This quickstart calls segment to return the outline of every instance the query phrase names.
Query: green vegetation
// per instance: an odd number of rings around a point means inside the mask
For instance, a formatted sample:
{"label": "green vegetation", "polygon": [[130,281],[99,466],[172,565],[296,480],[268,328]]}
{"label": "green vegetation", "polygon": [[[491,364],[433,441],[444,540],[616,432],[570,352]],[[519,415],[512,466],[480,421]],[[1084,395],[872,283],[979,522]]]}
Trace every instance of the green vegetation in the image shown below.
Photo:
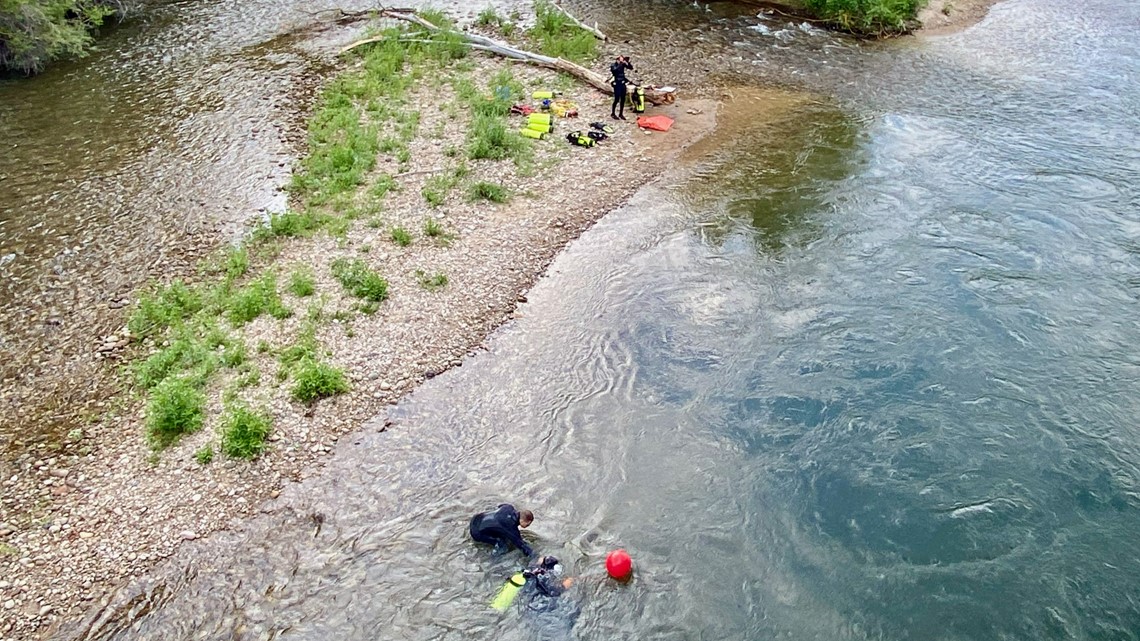
{"label": "green vegetation", "polygon": [[482,181],[470,185],[469,195],[472,200],[483,200],[495,203],[504,203],[508,202],[510,198],[510,194],[506,188],[500,184]]}
{"label": "green vegetation", "polygon": [[294,296],[301,297],[307,297],[315,294],[315,278],[312,270],[306,267],[299,267],[290,274],[288,289]]}
{"label": "green vegetation", "polygon": [[265,440],[268,436],[273,422],[267,412],[257,412],[242,404],[234,404],[228,408],[221,422],[221,451],[231,458],[253,459],[265,449]]}
{"label": "green vegetation", "polygon": [[803,0],[804,6],[816,16],[832,25],[859,35],[877,36],[899,34],[913,28],[917,12],[925,3],[925,0]]}
{"label": "green vegetation", "polygon": [[278,294],[276,276],[273,272],[267,272],[260,278],[252,282],[232,295],[228,300],[227,311],[228,319],[235,327],[239,327],[255,319],[263,313],[268,313],[275,318],[282,319],[292,315],[292,311],[283,305]]}
{"label": "green vegetation", "polygon": [[[354,313],[375,314],[389,295],[389,283],[356,254],[366,254],[374,244],[351,233],[357,219],[376,229],[389,227],[380,214],[389,193],[400,188],[392,174],[374,171],[379,158],[389,167],[408,164],[421,120],[410,102],[412,87],[422,81],[441,91],[450,85],[457,99],[441,101],[440,108],[470,124],[464,145],[451,147],[452,166],[426,181],[421,195],[430,206],[441,206],[460,188],[473,198],[504,203],[511,195],[503,185],[492,182],[468,183],[470,159],[511,159],[521,172],[534,163],[529,142],[516,134],[508,120],[509,106],[523,96],[524,88],[508,70],[475,81],[475,66],[464,61],[468,48],[458,34],[435,34],[415,27],[380,31],[381,40],[353,51],[360,62],[329,84],[318,103],[309,128],[310,155],[300,161],[292,185],[291,209],[271,215],[241,244],[218,251],[198,267],[196,284],[177,280],[144,294],[128,319],[128,329],[141,354],[123,369],[146,398],[146,432],[158,451],[215,419],[224,427],[220,451],[230,456],[256,456],[269,429],[263,414],[240,404],[241,390],[260,385],[280,387],[298,402],[307,403],[349,391],[347,374],[324,360],[328,355],[316,337],[330,318],[343,324],[335,331],[351,338]],[[346,304],[342,295],[326,315],[326,296],[316,296],[317,280],[311,268],[278,258],[297,242],[338,248],[329,271],[356,304]],[[265,314],[282,320],[294,315],[284,304],[279,284],[293,297],[310,299],[307,313],[277,329],[301,327],[292,343],[270,345],[244,327]],[[423,220],[423,236],[445,246],[452,237],[439,218]],[[433,292],[449,285],[447,274],[417,272],[419,285]],[[418,230],[396,226],[387,231],[394,243],[408,247]],[[426,12],[425,20],[450,25],[440,12]],[[279,362],[263,382],[261,372],[270,357]],[[196,453],[201,458],[212,457],[216,443]],[[221,417],[207,415],[207,406],[224,408]],[[339,241],[303,240],[324,233]],[[0,0],[0,8],[16,0]]]}
{"label": "green vegetation", "polygon": [[435,291],[447,286],[449,281],[447,275],[442,273],[437,273],[433,275],[429,275],[420,269],[415,271],[418,280],[422,287],[430,291]]}
{"label": "green vegetation", "polygon": [[306,404],[310,404],[320,399],[340,394],[349,391],[349,386],[342,370],[306,357],[298,363],[294,369],[295,384],[291,391],[291,396],[296,400]]}
{"label": "green vegetation", "polygon": [[413,239],[409,231],[401,227],[394,227],[391,231],[391,240],[403,248],[412,244]]}
{"label": "green vegetation", "polygon": [[197,462],[202,465],[206,465],[212,462],[215,453],[212,444],[206,444],[195,452],[194,457]]}
{"label": "green vegetation", "polygon": [[0,0],[0,70],[11,70],[26,73],[37,73],[50,61],[66,57],[81,57],[89,51],[93,42],[92,31],[103,25],[111,17],[125,15],[129,7],[125,0]]}
{"label": "green vegetation", "polygon": [[333,275],[353,296],[377,303],[384,301],[388,296],[388,282],[359,259],[351,259],[341,258],[334,261],[331,267]]}
{"label": "green vegetation", "polygon": [[528,34],[538,43],[540,52],[548,56],[559,57],[580,63],[592,61],[597,55],[597,44],[595,36],[577,26],[548,0],[538,0],[535,4],[536,22]]}
{"label": "green vegetation", "polygon": [[159,384],[154,390],[147,408],[147,431],[152,444],[158,450],[175,443],[183,434],[194,432],[201,428],[204,417],[206,397],[192,382],[179,378],[171,378]]}
{"label": "green vegetation", "polygon": [[488,6],[481,11],[478,15],[476,21],[477,26],[485,27],[498,26],[503,20],[492,6]]}
{"label": "green vegetation", "polygon": [[199,311],[204,306],[200,292],[191,288],[180,280],[176,281],[152,294],[143,295],[128,321],[128,329],[134,338],[145,338],[160,332],[167,327]]}

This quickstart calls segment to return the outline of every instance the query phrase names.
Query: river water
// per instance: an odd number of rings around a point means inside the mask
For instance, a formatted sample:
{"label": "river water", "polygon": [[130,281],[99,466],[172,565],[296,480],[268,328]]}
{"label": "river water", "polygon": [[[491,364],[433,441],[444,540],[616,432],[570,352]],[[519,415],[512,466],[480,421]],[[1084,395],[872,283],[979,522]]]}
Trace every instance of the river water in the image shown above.
{"label": "river water", "polygon": [[[780,71],[835,100],[778,91],[740,90],[722,115],[723,127],[666,177],[593,228],[558,259],[514,321],[463,366],[426,383],[391,413],[342,443],[322,474],[290,488],[259,517],[228,532],[187,544],[170,562],[62,636],[129,639],[534,639],[557,630],[514,611],[498,616],[486,604],[519,560],[469,545],[464,529],[471,512],[507,499],[537,512],[530,536],[539,552],[557,554],[581,581],[568,596],[581,609],[569,639],[1140,639],[1140,446],[1136,303],[1140,290],[1140,40],[1140,6],[1104,0],[1013,0],[998,6],[982,24],[951,37],[859,46],[792,25],[748,17],[715,18],[706,52],[720,50],[735,73],[771,74],[774,60],[807,61]],[[607,581],[601,568],[604,552],[619,545],[632,552],[637,576],[628,586]],[[702,9],[655,2],[638,30],[696,21]]]}

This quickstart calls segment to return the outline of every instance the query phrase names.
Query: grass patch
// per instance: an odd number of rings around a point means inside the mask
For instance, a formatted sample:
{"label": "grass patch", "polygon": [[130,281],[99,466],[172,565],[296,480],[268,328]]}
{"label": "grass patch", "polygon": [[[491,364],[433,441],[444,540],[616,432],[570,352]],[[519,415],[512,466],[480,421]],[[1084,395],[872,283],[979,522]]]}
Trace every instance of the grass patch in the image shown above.
{"label": "grass patch", "polygon": [[239,370],[240,374],[236,381],[236,383],[239,389],[257,386],[260,382],[260,370],[251,364],[244,364]]}
{"label": "grass patch", "polygon": [[306,358],[298,363],[294,369],[295,383],[290,393],[293,399],[301,403],[310,404],[318,400],[340,394],[349,391],[349,386],[342,370],[315,360]]}
{"label": "grass patch", "polygon": [[919,0],[804,0],[804,6],[817,17],[845,30],[861,35],[879,36],[902,33],[910,29],[918,11],[924,3]]}
{"label": "grass patch", "polygon": [[577,26],[548,0],[538,0],[535,4],[536,22],[528,34],[538,43],[540,52],[548,56],[559,57],[580,63],[589,62],[597,57],[597,44],[595,36]]}
{"label": "grass patch", "polygon": [[128,329],[133,337],[139,339],[153,336],[164,331],[176,323],[203,309],[204,304],[201,294],[178,279],[169,285],[152,294],[143,295],[127,322]]}
{"label": "grass patch", "polygon": [[201,428],[204,418],[206,399],[204,394],[189,381],[179,378],[169,378],[153,388],[146,410],[147,433],[153,446],[157,449],[162,449],[174,443],[184,434],[195,432]]}
{"label": "grass patch", "polygon": [[412,244],[413,240],[410,232],[402,227],[394,227],[391,231],[391,240],[402,247],[406,247]]}
{"label": "grass patch", "polygon": [[245,343],[240,339],[236,339],[229,344],[224,350],[221,358],[222,362],[226,367],[235,368],[243,364],[247,358],[247,351]]}
{"label": "grass patch", "polygon": [[314,210],[307,209],[302,213],[288,211],[270,215],[269,219],[263,227],[256,232],[255,236],[260,238],[271,237],[298,237],[307,236],[321,227],[324,221],[323,217]]}
{"label": "grass patch", "polygon": [[200,448],[194,453],[194,457],[197,462],[202,465],[206,465],[212,462],[215,453],[212,445],[208,444]]}
{"label": "grass patch", "polygon": [[316,285],[315,281],[315,277],[311,269],[307,267],[299,267],[290,274],[287,290],[295,296],[303,298],[314,294]]}
{"label": "grass patch", "polygon": [[381,200],[391,191],[397,190],[398,186],[393,177],[386,173],[380,175],[369,189],[368,193],[369,197],[376,201]]}
{"label": "grass patch", "polygon": [[232,325],[239,327],[255,319],[264,313],[268,313],[275,318],[282,319],[292,315],[292,311],[283,306],[277,291],[276,274],[268,272],[260,278],[251,282],[231,296],[226,304],[226,315]]}
{"label": "grass patch", "polygon": [[229,407],[222,419],[221,426],[222,432],[221,449],[224,454],[232,458],[253,459],[265,449],[265,441],[269,434],[273,421],[266,411],[255,411],[243,404],[234,404]]}
{"label": "grass patch", "polygon": [[360,259],[351,259],[341,258],[334,261],[331,266],[333,275],[353,296],[378,303],[388,299],[388,283],[379,274],[372,270]]}
{"label": "grass patch", "polygon": [[416,276],[421,286],[429,291],[436,291],[447,286],[449,281],[446,274],[440,273],[429,275],[421,270],[416,270]]}
{"label": "grass patch", "polygon": [[424,222],[423,232],[426,237],[431,238],[446,246],[455,236],[448,232],[441,222],[433,218],[429,218]]}
{"label": "grass patch", "polygon": [[505,187],[499,184],[484,181],[480,181],[471,185],[469,192],[470,199],[474,201],[481,200],[497,203],[507,203],[510,199],[510,193]]}
{"label": "grass patch", "polygon": [[217,368],[217,357],[206,344],[187,330],[183,330],[164,347],[143,360],[132,364],[129,369],[136,384],[146,389],[153,389],[177,372],[198,370],[198,374],[195,378],[204,379]]}

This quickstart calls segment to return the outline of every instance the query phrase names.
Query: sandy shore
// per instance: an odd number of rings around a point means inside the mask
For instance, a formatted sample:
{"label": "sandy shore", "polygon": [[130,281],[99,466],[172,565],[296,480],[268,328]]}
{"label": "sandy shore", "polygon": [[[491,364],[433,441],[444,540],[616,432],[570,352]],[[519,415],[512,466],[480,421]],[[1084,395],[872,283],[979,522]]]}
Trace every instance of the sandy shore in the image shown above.
{"label": "sandy shore", "polygon": [[922,25],[915,35],[924,36],[935,36],[951,34],[970,27],[984,19],[991,7],[1000,0],[930,0],[928,4],[920,11],[918,17]]}
{"label": "sandy shore", "polygon": [[[565,245],[671,165],[679,152],[714,130],[716,102],[682,97],[675,105],[652,110],[675,117],[677,123],[669,133],[643,133],[630,122],[617,124],[617,134],[593,149],[572,147],[560,136],[536,144],[538,173],[526,177],[507,162],[470,162],[471,180],[493,180],[507,185],[515,197],[506,204],[473,203],[457,188],[438,209],[426,206],[420,190],[447,162],[448,149],[464,145],[464,122],[449,117],[444,110],[421,109],[420,133],[410,146],[418,173],[407,173],[384,204],[382,226],[359,221],[341,239],[324,234],[288,241],[275,264],[283,273],[300,264],[313,268],[323,316],[335,319],[321,324],[317,334],[330,362],[345,369],[353,390],[309,407],[289,400],[287,386],[273,384],[274,354],[251,353],[250,360],[262,373],[263,383],[240,392],[244,400],[270,408],[275,423],[266,454],[251,462],[220,458],[204,466],[193,455],[204,444],[217,441],[216,420],[155,457],[145,440],[141,400],[126,398],[109,417],[71,431],[68,440],[50,452],[29,452],[16,460],[14,473],[0,480],[0,639],[40,638],[106,598],[116,586],[136,578],[182,543],[235,524],[289,483],[319,472],[333,444],[430,376],[462,364],[491,331],[509,319],[530,286]],[[338,255],[359,258],[389,279],[391,296],[374,315],[346,313],[355,305],[329,274],[329,264]],[[297,311],[285,321],[262,316],[244,329],[246,343],[285,346],[298,331],[312,303],[285,295],[285,303]],[[583,126],[608,114],[609,96],[575,86],[569,96],[580,104],[582,116],[573,124]],[[454,237],[450,243],[433,242],[421,232],[426,217],[437,218]],[[515,74],[528,88],[556,82],[547,72],[514,66]],[[449,284],[435,292],[422,287],[421,274],[446,273]],[[397,225],[413,231],[414,242],[405,248],[391,241],[388,230]],[[504,63],[478,57],[477,77],[487,77]],[[438,89],[415,100],[420,105],[439,103]]]}

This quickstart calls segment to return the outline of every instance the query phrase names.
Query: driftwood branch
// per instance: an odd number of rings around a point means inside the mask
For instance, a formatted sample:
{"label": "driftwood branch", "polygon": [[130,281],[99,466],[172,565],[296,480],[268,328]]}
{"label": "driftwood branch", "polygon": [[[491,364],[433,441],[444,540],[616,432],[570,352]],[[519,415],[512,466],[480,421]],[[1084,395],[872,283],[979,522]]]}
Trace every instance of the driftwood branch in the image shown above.
{"label": "driftwood branch", "polygon": [[608,39],[606,35],[597,28],[596,22],[593,27],[587,25],[583,23],[577,18],[571,14],[568,10],[561,6],[561,2],[556,1],[553,6],[564,15],[573,23],[580,28],[592,34],[597,38],[604,41]]}
{"label": "driftwood branch", "polygon": [[[613,89],[606,76],[561,58],[551,57],[517,48],[507,43],[470,32],[446,31],[460,36],[473,48],[508,58],[563,72],[575,77],[604,93],[612,95]],[[380,9],[374,13],[378,16],[405,21],[419,26],[431,33],[443,33],[443,30],[409,10],[401,9]],[[646,87],[645,92],[646,99],[653,104],[671,104],[674,99],[673,94]],[[364,45],[381,41],[386,37],[372,37],[355,42],[340,50],[342,55]]]}

